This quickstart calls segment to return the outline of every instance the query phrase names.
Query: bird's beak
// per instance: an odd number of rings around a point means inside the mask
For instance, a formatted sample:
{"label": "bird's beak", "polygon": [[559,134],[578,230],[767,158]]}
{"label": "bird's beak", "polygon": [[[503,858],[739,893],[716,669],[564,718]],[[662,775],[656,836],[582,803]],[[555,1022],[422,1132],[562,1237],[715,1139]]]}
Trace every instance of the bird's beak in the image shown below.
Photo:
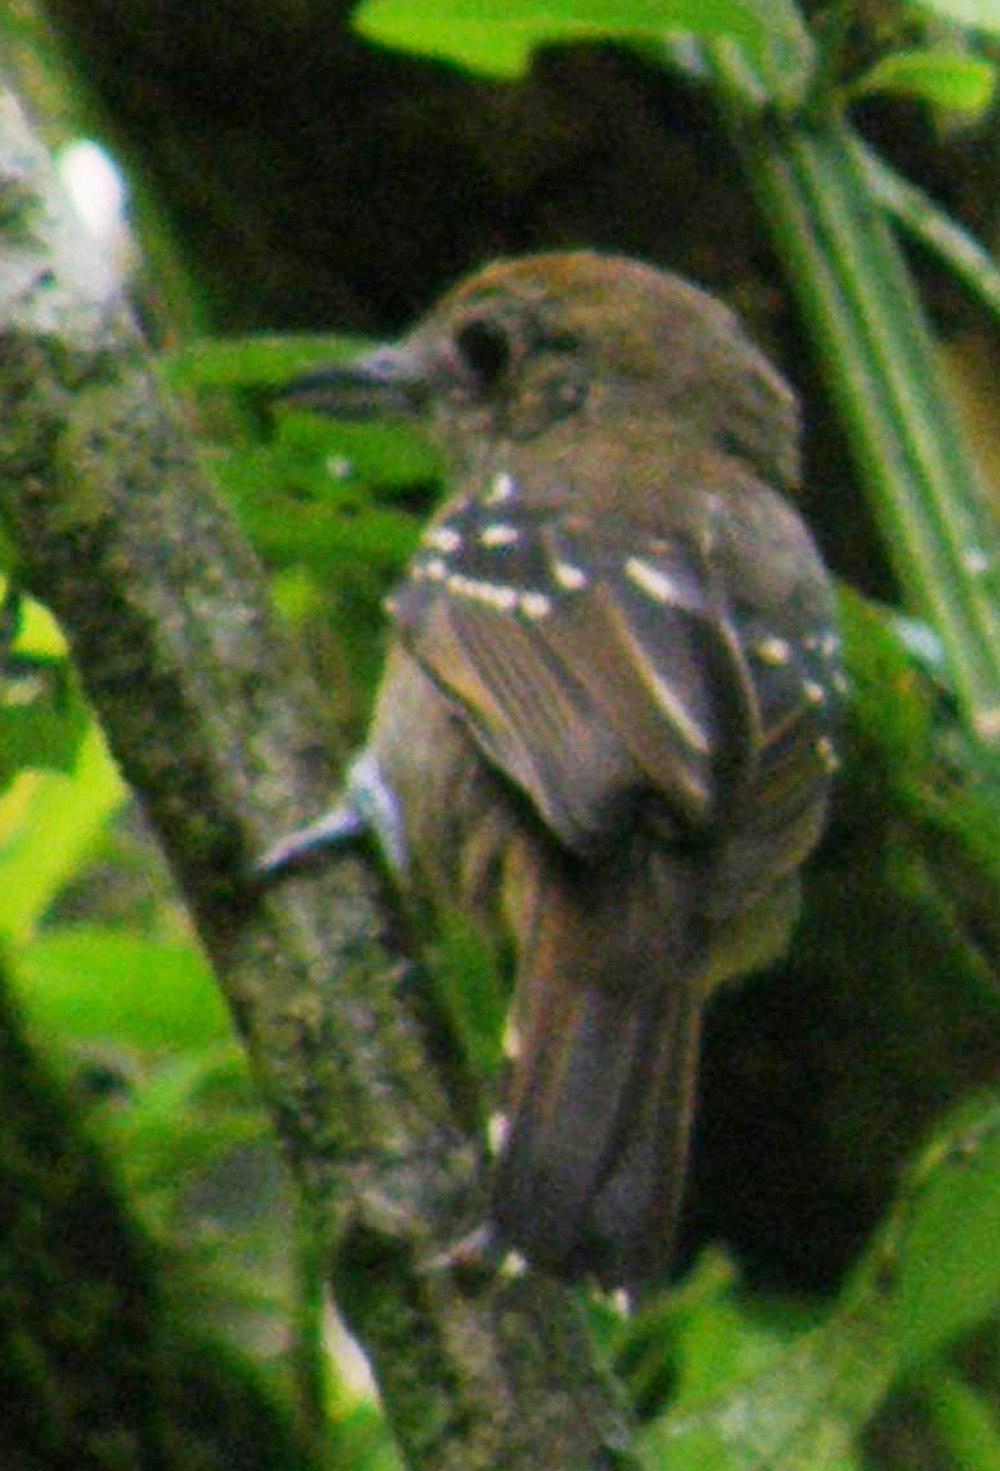
{"label": "bird's beak", "polygon": [[412,417],[419,413],[426,397],[427,375],[421,354],[411,344],[403,343],[378,348],[346,363],[333,365],[294,380],[279,391],[279,399],[333,417],[348,419],[362,419],[388,417]]}

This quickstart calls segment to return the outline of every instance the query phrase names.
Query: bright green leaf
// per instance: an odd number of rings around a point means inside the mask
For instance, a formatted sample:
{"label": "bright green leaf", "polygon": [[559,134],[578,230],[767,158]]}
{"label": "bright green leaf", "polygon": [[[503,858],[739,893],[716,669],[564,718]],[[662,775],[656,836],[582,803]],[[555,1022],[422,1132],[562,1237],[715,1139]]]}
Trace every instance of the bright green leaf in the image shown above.
{"label": "bright green leaf", "polygon": [[368,339],[346,335],[298,334],[288,337],[275,334],[204,340],[166,356],[161,363],[171,385],[190,389],[279,388],[299,374],[310,371],[329,363],[346,361],[375,345]]}
{"label": "bright green leaf", "polygon": [[369,1401],[363,1400],[338,1412],[334,1430],[334,1443],[338,1457],[337,1464],[360,1471],[403,1471],[403,1467],[384,1418]]}
{"label": "bright green leaf", "polygon": [[296,409],[279,410],[279,431],[274,452],[320,473],[324,495],[335,490],[337,483],[360,480],[372,485],[410,485],[440,477],[440,460],[423,433],[407,422],[338,420]]}
{"label": "bright green leaf", "polygon": [[475,71],[508,78],[524,74],[536,46],[616,38],[637,41],[662,41],[668,33],[682,31],[706,37],[730,37],[742,43],[753,58],[761,60],[773,38],[774,15],[782,16],[782,7],[756,7],[747,0],[509,0],[501,5],[488,0],[457,0],[432,6],[421,0],[366,0],[354,15],[355,27],[369,40],[392,47],[446,59]]}
{"label": "bright green leaf", "polygon": [[793,1339],[802,1337],[802,1323],[797,1328],[775,1315],[767,1315],[760,1304],[749,1303],[731,1288],[711,1301],[705,1301],[678,1326],[678,1355],[677,1398],[678,1406],[690,1407],[716,1398],[737,1383],[762,1374],[777,1361]]}
{"label": "bright green leaf", "polygon": [[[23,771],[70,771],[75,761],[88,723],[87,710],[66,655],[65,642],[52,616],[36,600],[19,594],[0,578],[3,597],[0,607],[0,793]],[[2,844],[3,819],[0,814],[0,840]]]}
{"label": "bright green leaf", "polygon": [[122,1045],[152,1051],[193,1049],[230,1035],[229,1020],[207,963],[194,943],[165,943],[97,924],[82,924],[50,930],[16,951],[14,971],[28,1016],[46,1031],[76,1045],[113,1039]]}
{"label": "bright green leaf", "polygon": [[865,95],[878,92],[917,97],[933,105],[974,114],[980,113],[988,107],[995,92],[996,72],[992,64],[984,59],[962,53],[916,49],[891,53],[881,58],[850,90],[852,95]]}
{"label": "bright green leaf", "polygon": [[7,654],[4,708],[0,721],[0,786],[9,781],[0,799],[0,935],[23,937],[30,933],[62,889],[84,867],[109,817],[123,803],[126,793],[100,732],[90,718],[67,663],[64,637],[50,612],[35,600],[27,597],[18,599],[16,635]]}
{"label": "bright green leaf", "polygon": [[779,1355],[768,1368],[705,1405],[691,1409],[680,1407],[657,1422],[649,1433],[649,1443],[670,1471],[860,1471],[861,1463],[853,1451],[856,1433],[886,1392],[891,1376],[891,1363],[885,1347],[866,1314],[836,1313],[826,1325],[803,1336],[791,1349]]}
{"label": "bright green leaf", "polygon": [[87,710],[73,679],[68,661],[61,656],[11,653],[2,672],[2,694],[0,698],[0,791],[23,770],[50,770],[66,772],[73,768],[88,721]]}
{"label": "bright green leaf", "polygon": [[19,776],[0,802],[0,934],[20,938],[30,935],[62,890],[90,860],[108,822],[126,799],[125,789],[99,729],[91,723],[70,772],[26,772]]}
{"label": "bright green leaf", "polygon": [[310,567],[320,576],[329,575],[336,568],[345,566],[368,579],[380,574],[400,572],[415,543],[415,519],[403,512],[365,504],[364,497],[314,501],[299,499],[275,489],[255,496],[229,483],[226,490],[237,509],[242,526],[263,556],[272,564],[300,563]]}

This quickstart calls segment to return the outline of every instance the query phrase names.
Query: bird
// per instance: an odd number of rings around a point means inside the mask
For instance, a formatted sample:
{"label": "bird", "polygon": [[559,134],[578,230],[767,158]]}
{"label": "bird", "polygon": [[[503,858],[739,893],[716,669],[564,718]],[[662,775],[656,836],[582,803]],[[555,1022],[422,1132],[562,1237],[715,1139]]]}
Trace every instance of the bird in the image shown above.
{"label": "bird", "polygon": [[799,906],[801,870],[823,831],[837,762],[837,711],[845,686],[831,577],[793,501],[801,481],[797,397],[721,301],[678,276],[617,254],[572,249],[497,260],[458,284],[401,340],[296,380],[289,392],[299,406],[345,418],[404,417],[418,421],[443,453],[451,491],[424,529],[405,576],[386,601],[393,636],[366,741],[333,812],[275,845],[261,865],[274,874],[366,828],[373,828],[401,881],[434,904],[460,909],[512,954],[511,1068],[491,1166],[489,1236],[504,1251],[553,1276],[632,1291],[669,1273],[681,1204],[705,1006],[720,983],[764,966],[786,949]]}

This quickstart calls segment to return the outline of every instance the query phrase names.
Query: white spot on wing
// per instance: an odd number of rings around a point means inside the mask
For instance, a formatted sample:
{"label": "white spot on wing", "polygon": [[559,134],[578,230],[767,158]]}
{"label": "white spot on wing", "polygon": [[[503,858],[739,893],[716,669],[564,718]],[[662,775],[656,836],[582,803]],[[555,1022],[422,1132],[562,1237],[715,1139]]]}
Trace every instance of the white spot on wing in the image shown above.
{"label": "white spot on wing", "polygon": [[510,1122],[508,1116],[502,1112],[496,1112],[490,1116],[488,1123],[488,1141],[491,1152],[496,1156],[503,1150],[510,1132]]}
{"label": "white spot on wing", "polygon": [[490,490],[485,498],[486,504],[501,504],[511,499],[515,495],[516,487],[513,477],[508,472],[499,472],[494,478]]}
{"label": "white spot on wing", "polygon": [[632,1299],[630,1293],[625,1289],[620,1287],[613,1290],[609,1297],[614,1308],[619,1315],[626,1318],[630,1317],[632,1312]]}
{"label": "white spot on wing", "polygon": [[504,1058],[510,1061],[517,1061],[521,1053],[521,1039],[517,1024],[512,1015],[509,1015],[505,1024],[502,1040],[502,1050]]}
{"label": "white spot on wing", "polygon": [[829,737],[821,736],[816,743],[816,750],[826,771],[831,773],[837,770],[840,763],[833,743]]}
{"label": "white spot on wing", "polygon": [[520,594],[518,600],[520,611],[527,617],[531,619],[541,619],[552,612],[552,600],[547,594],[537,591],[528,591]]}
{"label": "white spot on wing", "polygon": [[710,744],[706,732],[691,716],[670,684],[656,673],[644,660],[640,665],[641,674],[667,718],[679,732],[686,743],[701,754],[710,754]]}
{"label": "white spot on wing", "polygon": [[479,537],[480,543],[485,547],[502,547],[511,545],[517,542],[519,538],[519,532],[515,526],[505,523],[495,522],[485,527]]}
{"label": "white spot on wing", "polygon": [[460,533],[452,527],[444,525],[436,527],[431,527],[426,533],[423,539],[426,545],[444,553],[453,553],[461,547],[463,538]]}
{"label": "white spot on wing", "polygon": [[791,648],[788,642],[782,638],[771,636],[758,641],[752,646],[754,654],[764,663],[774,666],[786,665],[789,661],[791,656]]}
{"label": "white spot on wing", "polygon": [[658,602],[663,603],[680,601],[679,590],[675,581],[667,574],[638,557],[632,556],[625,563],[625,575],[641,590]]}
{"label": "white spot on wing", "polygon": [[451,573],[446,576],[445,581],[448,591],[458,596],[493,607],[500,611],[513,611],[519,601],[519,593],[513,588],[503,585],[469,577],[459,573]]}
{"label": "white spot on wing", "polygon": [[501,1263],[499,1271],[501,1276],[509,1280],[513,1280],[525,1275],[528,1269],[528,1264],[526,1259],[519,1251],[511,1250],[506,1253]]}
{"label": "white spot on wing", "polygon": [[587,585],[587,577],[583,569],[573,564],[563,561],[556,561],[553,565],[553,572],[554,578],[558,585],[568,591],[578,591]]}
{"label": "white spot on wing", "polygon": [[354,472],[353,464],[347,456],[334,454],[328,457],[326,461],[326,469],[331,478],[338,481],[345,481],[351,478]]}

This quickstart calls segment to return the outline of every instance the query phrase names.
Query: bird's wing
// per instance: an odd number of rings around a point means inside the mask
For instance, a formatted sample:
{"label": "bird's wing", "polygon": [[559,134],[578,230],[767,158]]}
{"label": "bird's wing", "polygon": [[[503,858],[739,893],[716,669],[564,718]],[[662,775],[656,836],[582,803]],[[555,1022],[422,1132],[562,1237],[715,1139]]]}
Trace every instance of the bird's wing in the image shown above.
{"label": "bird's wing", "polygon": [[[773,808],[775,850],[767,866],[795,867],[802,841],[788,836],[802,812],[814,809],[830,775],[831,634],[825,620],[803,626],[801,607],[734,606],[720,573],[711,528],[643,538],[572,511],[556,514],[524,506],[510,480],[498,504],[469,497],[452,504],[428,530],[406,581],[389,603],[407,647],[467,719],[486,753],[530,798],[564,845],[584,855],[613,842],[638,804],[653,802],[667,834],[742,827],[741,814],[754,828],[761,803]],[[742,858],[735,850],[733,880],[739,886]]]}

